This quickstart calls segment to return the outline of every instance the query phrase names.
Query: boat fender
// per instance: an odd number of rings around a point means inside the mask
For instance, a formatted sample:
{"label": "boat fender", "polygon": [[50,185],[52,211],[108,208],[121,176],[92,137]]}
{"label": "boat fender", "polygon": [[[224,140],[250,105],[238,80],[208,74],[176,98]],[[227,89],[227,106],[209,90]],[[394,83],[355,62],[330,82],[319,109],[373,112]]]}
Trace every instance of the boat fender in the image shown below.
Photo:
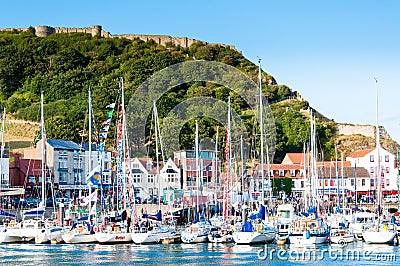
{"label": "boat fender", "polygon": [[310,231],[307,230],[306,233],[306,239],[310,239]]}

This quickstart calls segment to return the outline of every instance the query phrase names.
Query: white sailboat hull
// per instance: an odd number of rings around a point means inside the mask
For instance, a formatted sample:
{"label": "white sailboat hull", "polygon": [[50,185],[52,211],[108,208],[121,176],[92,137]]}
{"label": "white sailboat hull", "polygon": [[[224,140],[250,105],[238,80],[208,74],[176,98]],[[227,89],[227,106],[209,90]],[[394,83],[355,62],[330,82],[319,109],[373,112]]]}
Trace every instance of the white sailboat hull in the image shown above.
{"label": "white sailboat hull", "polygon": [[159,243],[160,241],[160,240],[159,236],[150,232],[147,232],[143,233],[132,233],[131,236],[132,237],[132,241],[137,244],[146,244]]}
{"label": "white sailboat hull", "polygon": [[327,243],[328,241],[328,237],[326,236],[311,236],[308,238],[303,235],[290,235],[289,238],[290,244],[297,245],[311,245]]}
{"label": "white sailboat hull", "polygon": [[183,232],[182,231],[181,239],[183,243],[203,243],[208,242],[208,235],[200,235],[191,233]]}
{"label": "white sailboat hull", "polygon": [[62,239],[63,239],[65,243],[77,244],[82,243],[93,243],[97,242],[97,240],[95,234],[88,234],[90,233],[84,234],[86,233],[81,234],[77,234],[73,232],[69,232],[62,235]]}
{"label": "white sailboat hull", "polygon": [[330,239],[331,243],[338,244],[346,244],[351,243],[355,241],[355,239],[354,235],[346,235],[342,236],[331,236]]}
{"label": "white sailboat hull", "polygon": [[248,244],[267,243],[272,242],[275,238],[276,234],[275,233],[271,233],[251,232],[234,232],[233,235],[233,239],[235,243],[240,244]]}
{"label": "white sailboat hull", "polygon": [[63,242],[62,236],[66,233],[63,227],[55,227],[55,228],[51,228],[43,229],[35,238],[35,243],[40,244],[44,244],[54,242],[58,243]]}
{"label": "white sailboat hull", "polygon": [[131,233],[125,232],[99,232],[95,233],[95,235],[96,240],[101,244],[109,244],[114,243],[112,244],[119,243],[128,243],[132,242],[132,238]]}
{"label": "white sailboat hull", "polygon": [[379,231],[381,232],[373,231],[366,231],[362,233],[364,240],[366,243],[375,244],[389,244],[393,242],[397,234],[396,232],[386,231]]}
{"label": "white sailboat hull", "polygon": [[225,235],[217,237],[210,234],[208,236],[208,241],[212,243],[229,243],[234,241],[232,235]]}
{"label": "white sailboat hull", "polygon": [[0,243],[10,243],[21,242],[22,240],[21,236],[20,235],[20,229],[18,228],[4,228],[0,234]]}
{"label": "white sailboat hull", "polygon": [[41,229],[36,229],[31,228],[27,229],[21,228],[21,237],[22,241],[24,241],[28,242],[34,240],[37,235],[41,232]]}

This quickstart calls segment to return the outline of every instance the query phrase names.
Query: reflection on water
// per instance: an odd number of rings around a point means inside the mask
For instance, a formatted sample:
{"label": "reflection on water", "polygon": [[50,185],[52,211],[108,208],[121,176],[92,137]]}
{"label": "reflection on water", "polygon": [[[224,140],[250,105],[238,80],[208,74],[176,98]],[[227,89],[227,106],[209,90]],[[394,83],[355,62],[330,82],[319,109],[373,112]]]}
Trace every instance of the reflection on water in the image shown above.
{"label": "reflection on water", "polygon": [[[96,244],[64,245],[10,244],[0,244],[0,261],[2,265],[117,265],[138,264],[175,265],[196,264],[211,265],[209,264],[227,265],[244,264],[248,265],[261,264],[272,262],[277,265],[316,265],[327,264],[364,265],[393,265],[396,261],[400,261],[400,253],[397,257],[393,254],[399,253],[399,247],[386,245],[370,245],[359,242],[354,242],[343,248],[336,246],[322,245],[307,247],[284,245],[280,246],[272,245],[259,245],[255,246],[228,244],[213,244],[209,243],[197,244],[141,245],[130,244],[118,245],[102,245]],[[269,253],[265,260],[260,260],[258,256],[261,250],[265,250]],[[376,261],[376,254],[386,254],[385,260]],[[360,254],[358,258],[348,259],[349,254]],[[301,259],[305,253],[305,259]]]}

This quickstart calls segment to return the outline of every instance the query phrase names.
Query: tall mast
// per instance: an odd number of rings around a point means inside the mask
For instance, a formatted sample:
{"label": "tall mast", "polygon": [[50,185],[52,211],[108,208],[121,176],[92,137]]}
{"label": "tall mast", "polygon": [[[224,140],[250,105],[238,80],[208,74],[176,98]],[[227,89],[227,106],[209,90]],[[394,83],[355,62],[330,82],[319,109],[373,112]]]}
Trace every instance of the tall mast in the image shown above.
{"label": "tall mast", "polygon": [[[91,137],[92,133],[92,108],[91,93],[91,89],[89,86],[88,93],[88,99],[89,111],[88,109],[89,115],[89,119],[88,124],[89,128],[88,137],[88,150],[89,154],[88,165],[88,172],[89,174],[92,169],[92,141]],[[90,198],[89,201],[89,208],[88,221],[90,224],[91,208],[92,201]],[[91,194],[91,187],[89,183],[89,189],[88,187],[89,193],[90,196]]]}
{"label": "tall mast", "polygon": [[357,210],[357,172],[356,174],[357,166],[356,166],[357,164],[355,160],[354,169],[354,194],[355,200],[354,202],[355,206],[355,210]]}
{"label": "tall mast", "polygon": [[244,171],[245,165],[244,158],[243,135],[241,135],[241,162],[241,191],[242,199],[241,201],[243,204],[244,200],[244,179],[245,169]]}
{"label": "tall mast", "polygon": [[196,184],[197,188],[196,201],[196,216],[198,212],[199,196],[200,184],[200,180],[199,161],[199,157],[198,150],[199,152],[198,141],[198,122],[196,119],[196,126],[195,131],[196,129],[195,136],[195,162]]}
{"label": "tall mast", "polygon": [[342,196],[343,200],[343,210],[345,207],[345,191],[344,174],[344,155],[342,150],[341,155],[341,176],[342,182],[343,198]]}
{"label": "tall mast", "polygon": [[2,165],[4,153],[4,133],[5,129],[6,111],[6,107],[4,107],[3,112],[2,119],[1,136],[1,147],[0,171],[0,189],[1,189],[3,182],[3,175],[2,171],[3,169]]}
{"label": "tall mast", "polygon": [[228,181],[229,179],[228,183],[227,194],[228,192],[227,199],[227,207],[229,207],[229,203],[231,196],[234,197],[231,194],[233,186],[232,169],[232,163],[231,158],[232,160],[231,137],[231,109],[230,102],[231,100],[229,95],[228,98],[228,136],[227,134],[229,144],[228,147]]}
{"label": "tall mast", "polygon": [[261,195],[261,202],[264,203],[264,140],[263,121],[263,111],[262,92],[262,88],[261,63],[261,59],[258,60],[259,64],[259,105],[260,111],[259,109],[260,115],[260,157],[261,173],[262,179],[261,184],[262,182]]}
{"label": "tall mast", "polygon": [[335,170],[336,170],[335,174],[336,172],[337,188],[337,211],[340,212],[340,184],[338,169],[337,151],[337,145],[335,145],[335,157],[336,163]]}
{"label": "tall mast", "polygon": [[378,112],[379,108],[378,107],[379,100],[378,95],[378,89],[377,85],[378,81],[375,77],[374,80],[375,80],[376,100],[376,137],[377,161],[377,169],[376,174],[377,172],[377,177],[378,195],[378,215],[382,214],[381,213],[382,196],[381,193],[382,193],[381,189],[381,181],[382,183],[380,164],[380,137],[379,122],[378,117],[379,119]]}
{"label": "tall mast", "polygon": [[161,208],[161,202],[160,183],[159,166],[159,161],[158,156],[159,158],[158,141],[158,117],[156,105],[156,100],[154,100],[153,103],[154,120],[155,130],[156,151],[156,172],[158,183],[158,197],[159,211]]}
{"label": "tall mast", "polygon": [[218,134],[219,128],[217,125],[216,136],[215,147],[214,164],[213,174],[215,175],[214,181],[215,183],[215,190],[214,194],[215,198],[215,204],[217,204],[217,184],[220,183],[216,181],[218,181],[218,164],[217,166],[218,160]]}
{"label": "tall mast", "polygon": [[127,207],[127,199],[128,201],[129,197],[127,194],[127,190],[126,159],[126,153],[125,153],[127,145],[126,140],[125,132],[126,128],[125,129],[126,123],[125,116],[124,89],[124,82],[123,77],[120,77],[121,95],[121,112],[122,112],[121,116],[122,124],[121,130],[122,140],[122,159],[121,157],[122,163],[122,179],[123,185],[122,183],[123,193],[124,204],[123,207],[125,211]]}
{"label": "tall mast", "polygon": [[43,105],[44,99],[44,93],[45,92],[41,91],[41,134],[42,138],[41,157],[41,161],[42,181],[42,206],[46,206],[46,199],[45,188],[46,184],[45,167],[45,153],[46,137],[44,121],[44,113],[43,109],[44,103]]}

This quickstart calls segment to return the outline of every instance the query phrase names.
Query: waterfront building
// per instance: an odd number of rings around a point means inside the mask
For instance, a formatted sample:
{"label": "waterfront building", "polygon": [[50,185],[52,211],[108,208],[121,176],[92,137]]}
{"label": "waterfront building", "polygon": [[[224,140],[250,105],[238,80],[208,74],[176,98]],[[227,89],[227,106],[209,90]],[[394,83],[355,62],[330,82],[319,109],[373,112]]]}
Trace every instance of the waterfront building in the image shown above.
{"label": "waterfront building", "polygon": [[165,162],[160,162],[157,170],[157,163],[150,158],[134,158],[130,160],[130,167],[132,184],[134,188],[135,197],[139,197],[142,199],[146,199],[152,196],[164,196],[164,190],[177,190],[181,188],[181,183],[180,170],[170,158]]}
{"label": "waterfront building", "polygon": [[[376,188],[379,181],[381,185],[383,195],[389,194],[396,195],[398,190],[397,179],[397,163],[396,156],[381,147],[380,146],[378,159],[378,152],[377,148],[372,149],[360,150],[353,152],[345,159],[350,162],[352,166],[357,165],[357,167],[363,167],[370,173],[371,177],[371,181],[372,187]],[[378,171],[378,161],[379,160],[380,171]]]}
{"label": "waterfront building", "polygon": [[[215,190],[215,188],[220,188],[221,184],[221,163],[218,157],[215,156],[215,151],[209,150],[200,150],[198,157],[198,162],[196,162],[196,154],[194,150],[186,150],[182,151],[174,152],[174,163],[181,169],[183,181],[182,188],[186,191],[190,190],[194,191],[198,191],[200,185],[205,190]],[[200,180],[196,180],[199,175],[201,178]]]}

